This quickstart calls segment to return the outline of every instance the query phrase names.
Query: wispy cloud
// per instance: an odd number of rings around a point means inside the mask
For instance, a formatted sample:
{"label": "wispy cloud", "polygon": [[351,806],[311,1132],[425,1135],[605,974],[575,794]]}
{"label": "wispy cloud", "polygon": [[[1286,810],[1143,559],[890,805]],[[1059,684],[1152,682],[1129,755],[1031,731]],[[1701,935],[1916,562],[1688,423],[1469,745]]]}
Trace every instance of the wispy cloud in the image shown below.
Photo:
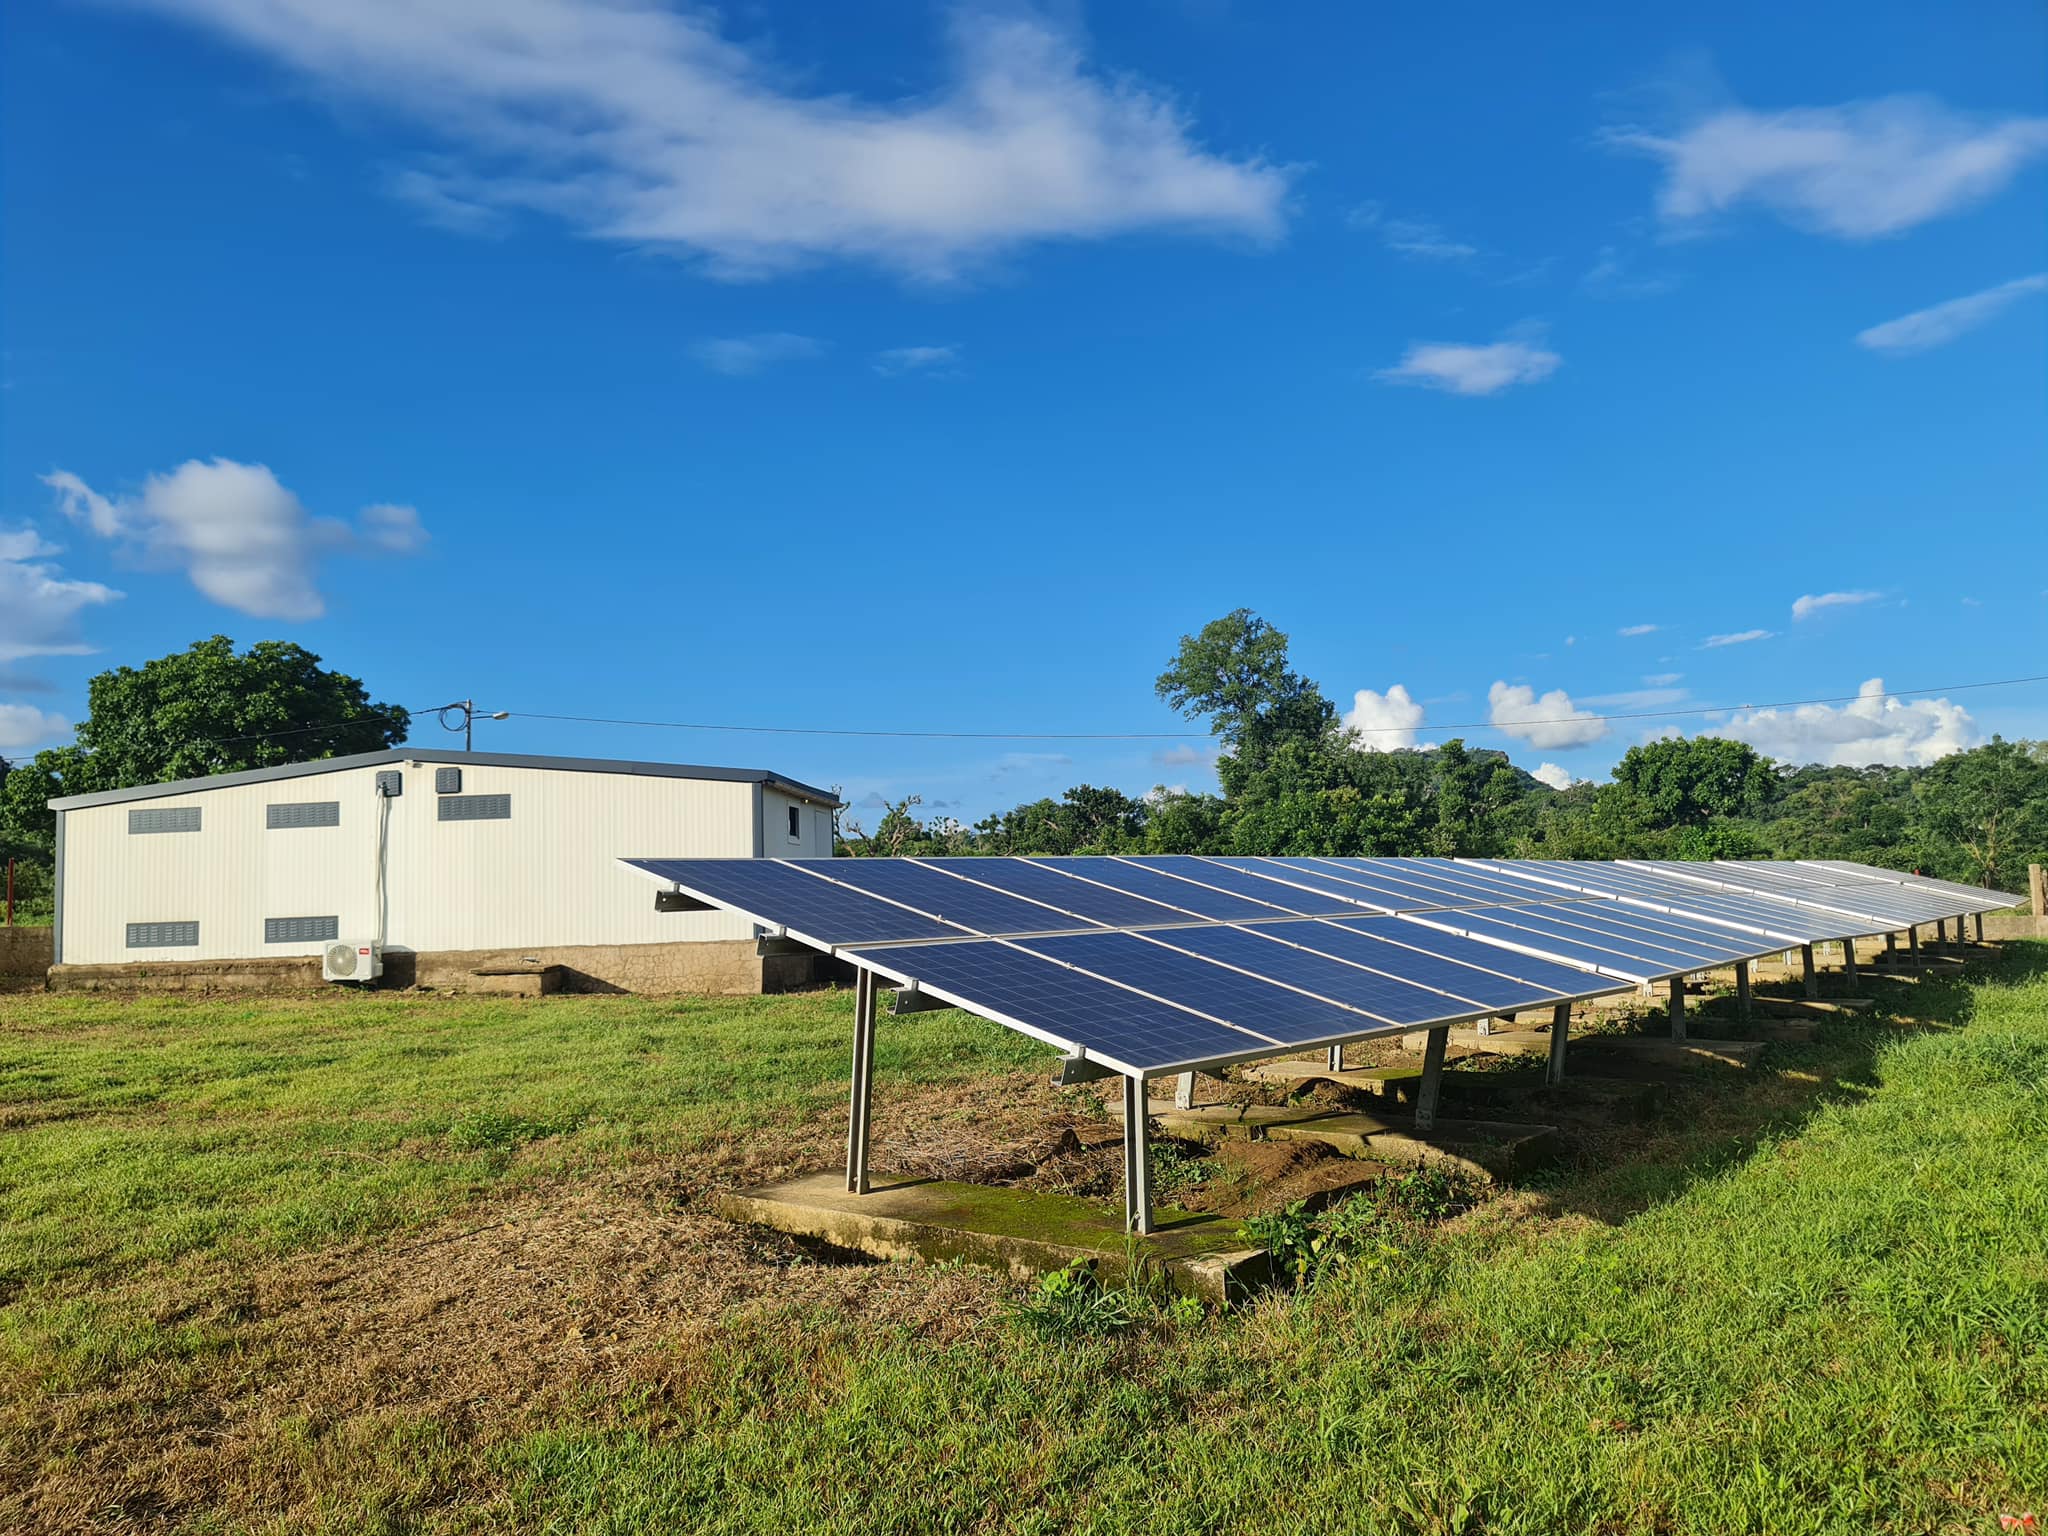
{"label": "wispy cloud", "polygon": [[41,656],[90,654],[91,649],[79,632],[79,617],[85,609],[117,601],[123,594],[96,582],[70,579],[45,558],[62,552],[31,528],[0,530],[0,663]]}
{"label": "wispy cloud", "polygon": [[1856,335],[1856,342],[1867,349],[1894,355],[1914,354],[1942,346],[1985,324],[2022,297],[2048,290],[2048,272],[2019,278],[1869,327]]}
{"label": "wispy cloud", "polygon": [[770,332],[744,336],[702,339],[690,346],[691,355],[701,364],[712,371],[732,377],[745,377],[759,374],[776,365],[818,357],[825,351],[824,344],[815,338],[787,332]]}
{"label": "wispy cloud", "polygon": [[1537,383],[1551,376],[1562,363],[1561,356],[1528,337],[1481,344],[1422,342],[1411,344],[1399,364],[1376,372],[1375,378],[1385,383],[1420,386],[1466,396],[1490,396],[1516,385]]}
{"label": "wispy cloud", "polygon": [[874,370],[886,378],[914,374],[936,377],[949,376],[957,371],[962,349],[956,345],[919,345],[887,349],[875,355]]}
{"label": "wispy cloud", "polygon": [[1745,644],[1773,638],[1776,633],[1765,629],[1759,628],[1730,633],[1711,635],[1703,642],[1701,648],[1719,648],[1734,645]]}
{"label": "wispy cloud", "polygon": [[1608,724],[1587,711],[1576,708],[1566,691],[1557,688],[1539,696],[1529,685],[1511,685],[1498,680],[1489,688],[1490,723],[1507,735],[1527,742],[1540,750],[1583,745],[1596,741],[1608,734]]}
{"label": "wispy cloud", "polygon": [[1390,215],[1377,201],[1366,201],[1354,207],[1345,220],[1353,228],[1369,231],[1385,249],[1408,258],[1433,262],[1465,263],[1480,255],[1479,247],[1452,237],[1436,224],[1425,219]]}
{"label": "wispy cloud", "polygon": [[1679,286],[1678,276],[1668,273],[1641,273],[1634,270],[1632,261],[1612,246],[1602,246],[1592,266],[1580,278],[1580,290],[1592,298],[1633,299],[1657,297],[1672,291]]}
{"label": "wispy cloud", "polygon": [[1882,594],[1874,591],[1843,591],[1803,595],[1794,601],[1790,610],[1794,622],[1802,621],[1822,610],[1834,607],[1859,605],[1879,599]]}
{"label": "wispy cloud", "polygon": [[1344,727],[1352,734],[1354,745],[1365,751],[1389,751],[1413,747],[1426,713],[1424,705],[1414,700],[1405,685],[1395,684],[1382,693],[1369,689],[1356,690],[1353,705],[1343,718]]}
{"label": "wispy cloud", "polygon": [[1636,637],[1648,635],[1657,632],[1661,626],[1651,623],[1640,623],[1621,627],[1617,632],[1621,637]]}
{"label": "wispy cloud", "polygon": [[1668,687],[1682,680],[1684,674],[1676,672],[1663,673],[1644,675],[1643,682],[1650,687]]}
{"label": "wispy cloud", "polygon": [[969,6],[952,15],[941,78],[929,88],[869,99],[797,85],[801,70],[721,34],[711,10],[625,1],[531,0],[482,7],[445,0],[141,0],[146,5],[224,36],[344,94],[426,123],[452,146],[448,161],[417,167],[400,194],[441,221],[468,222],[472,209],[540,212],[595,238],[697,258],[718,277],[755,277],[825,260],[852,260],[938,281],[1030,244],[1166,229],[1272,241],[1284,230],[1291,172],[1257,157],[1205,148],[1188,114],[1163,90],[1090,64],[1077,37],[1017,9]]}
{"label": "wispy cloud", "polygon": [[293,620],[316,619],[326,608],[315,578],[320,560],[334,554],[411,554],[425,545],[428,536],[414,507],[385,503],[363,508],[355,524],[314,516],[267,466],[219,458],[187,461],[171,471],[151,475],[136,496],[103,496],[71,471],[57,470],[43,476],[67,517],[101,537],[115,541],[146,562],[182,568],[199,592],[222,605],[256,617]]}
{"label": "wispy cloud", "polygon": [[1619,711],[1650,710],[1682,701],[1689,696],[1689,690],[1668,686],[1654,686],[1635,690],[1628,690],[1582,698],[1581,703],[1603,709]]}
{"label": "wispy cloud", "polygon": [[1846,239],[1867,239],[1895,234],[1977,203],[2001,190],[2027,162],[2048,150],[2048,117],[1983,118],[1956,111],[1932,97],[1903,95],[1826,107],[1805,107],[1767,113],[1730,105],[1696,116],[1675,131],[1619,130],[1605,135],[1611,146],[1655,157],[1665,170],[1656,205],[1668,231],[1696,231],[1715,216],[1744,204],[1757,204],[1798,228]]}

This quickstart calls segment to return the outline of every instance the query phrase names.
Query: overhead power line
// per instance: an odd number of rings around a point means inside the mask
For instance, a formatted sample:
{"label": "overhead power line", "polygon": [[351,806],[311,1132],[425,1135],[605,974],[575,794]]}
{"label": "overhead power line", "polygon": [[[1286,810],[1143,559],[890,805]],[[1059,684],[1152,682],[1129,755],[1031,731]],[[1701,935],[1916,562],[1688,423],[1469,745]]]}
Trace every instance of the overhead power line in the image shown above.
{"label": "overhead power line", "polygon": [[[513,710],[511,717],[561,722],[713,732],[898,739],[1042,741],[1103,741],[1184,740],[1204,733],[1197,731],[1139,732],[1027,732],[902,730],[750,725],[581,716]],[[1858,702],[1865,696],[1858,694],[1784,701],[1695,706],[1684,709],[1597,714],[1582,713],[1509,722],[1515,727],[1676,718]],[[1886,689],[1880,698],[1901,698],[2048,682],[2046,675],[1913,689]],[[1424,722],[1412,727],[1389,726],[1358,729],[1357,734],[1396,734],[1425,729],[1432,732],[1505,729],[1500,723],[1486,721],[1443,724]]]}
{"label": "overhead power line", "polygon": [[[521,710],[505,711],[509,718],[569,723],[716,733],[882,739],[1063,742],[1074,741],[1184,741],[1206,734],[1199,730],[1130,732],[956,731],[785,726],[589,716]],[[1687,708],[1603,713],[1582,712],[1508,722],[1514,727],[1692,718],[1756,711],[1847,704],[1861,701],[1865,695],[1853,694],[1777,701],[1694,705]],[[363,715],[348,721],[204,739],[200,744],[223,744],[345,730],[365,724],[395,722],[397,715]],[[1878,698],[1895,699],[2048,683],[2048,674],[1909,689],[1886,689]],[[1506,731],[1507,727],[1492,721],[1424,722],[1412,727],[1395,726],[1356,728],[1356,735],[1401,734],[1412,732]],[[422,706],[405,712],[411,719],[433,713],[439,706]]]}

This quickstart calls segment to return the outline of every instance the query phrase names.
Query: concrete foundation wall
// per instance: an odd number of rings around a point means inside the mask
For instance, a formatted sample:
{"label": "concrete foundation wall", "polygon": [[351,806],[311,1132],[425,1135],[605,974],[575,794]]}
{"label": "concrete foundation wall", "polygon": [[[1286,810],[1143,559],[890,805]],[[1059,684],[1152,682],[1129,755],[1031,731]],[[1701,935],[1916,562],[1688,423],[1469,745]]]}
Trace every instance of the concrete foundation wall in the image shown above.
{"label": "concrete foundation wall", "polygon": [[52,962],[52,931],[51,927],[13,926],[0,925],[0,977],[35,977],[46,971]]}
{"label": "concrete foundation wall", "polygon": [[[517,966],[560,966],[564,992],[748,995],[788,991],[841,979],[844,964],[813,953],[760,956],[752,939],[739,941],[652,945],[550,946],[513,949],[386,954],[383,987],[421,986],[446,991],[493,990],[475,971]],[[64,965],[51,968],[48,983],[53,990],[239,991],[259,993],[316,990],[324,986],[318,957],[283,957],[253,960],[175,961],[112,965]]]}

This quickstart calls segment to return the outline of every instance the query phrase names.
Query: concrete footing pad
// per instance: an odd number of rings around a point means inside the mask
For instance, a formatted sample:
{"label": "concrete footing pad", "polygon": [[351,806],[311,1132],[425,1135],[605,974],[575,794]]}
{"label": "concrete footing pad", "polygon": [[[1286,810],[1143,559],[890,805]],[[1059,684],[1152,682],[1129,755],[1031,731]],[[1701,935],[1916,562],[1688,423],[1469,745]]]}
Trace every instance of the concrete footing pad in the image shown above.
{"label": "concrete footing pad", "polygon": [[1871,998],[1793,999],[1757,997],[1752,1002],[1753,1012],[1767,1016],[1794,1019],[1846,1015],[1866,1011],[1875,1005]]}
{"label": "concrete footing pad", "polygon": [[[1696,1038],[1680,1041],[1643,1036],[1591,1035],[1572,1041],[1568,1048],[1566,1075],[1598,1071],[1603,1062],[1626,1061],[1637,1064],[1664,1067],[1715,1066],[1745,1068],[1752,1065],[1765,1046],[1762,1041],[1736,1041]],[[1548,1032],[1508,1031],[1481,1037],[1467,1028],[1450,1031],[1450,1045],[1465,1052],[1481,1051],[1499,1054],[1546,1055],[1551,1044]],[[1403,1036],[1404,1047],[1419,1051],[1426,1040],[1426,1031]]]}
{"label": "concrete footing pad", "polygon": [[1077,1259],[1092,1259],[1105,1282],[1123,1280],[1132,1257],[1158,1270],[1174,1290],[1220,1303],[1267,1282],[1270,1266],[1265,1250],[1245,1247],[1234,1219],[1169,1211],[1156,1212],[1154,1234],[1126,1239],[1120,1210],[1076,1197],[932,1180],[877,1178],[866,1196],[847,1193],[843,1174],[833,1172],[721,1196],[716,1207],[728,1220],[772,1229],[840,1249],[886,1259],[960,1260],[989,1265],[1022,1280],[1058,1269]]}
{"label": "concrete footing pad", "polygon": [[1439,1117],[1429,1133],[1417,1132],[1412,1118],[1391,1108],[1384,1114],[1347,1112],[1302,1107],[1213,1105],[1181,1111],[1165,1100],[1151,1103],[1152,1122],[1165,1134],[1205,1139],[1225,1134],[1320,1143],[1345,1156],[1391,1163],[1444,1165],[1483,1179],[1511,1178],[1527,1173],[1555,1156],[1562,1145],[1558,1128],[1551,1126]]}

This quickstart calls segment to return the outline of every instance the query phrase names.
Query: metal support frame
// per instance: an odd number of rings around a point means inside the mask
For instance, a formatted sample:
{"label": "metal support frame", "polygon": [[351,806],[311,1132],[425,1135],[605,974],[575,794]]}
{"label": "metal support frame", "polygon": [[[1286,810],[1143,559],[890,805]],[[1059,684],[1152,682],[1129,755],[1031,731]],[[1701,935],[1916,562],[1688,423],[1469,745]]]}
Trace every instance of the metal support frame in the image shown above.
{"label": "metal support frame", "polygon": [[1739,1023],[1747,1024],[1751,1021],[1753,1000],[1751,968],[1749,960],[1736,962],[1735,968],[1736,990],[1736,1013]]}
{"label": "metal support frame", "polygon": [[1684,1041],[1687,1037],[1685,998],[1685,977],[1681,975],[1670,978],[1668,990],[1668,1003],[1667,1010],[1670,1023],[1670,1037],[1675,1041]]}
{"label": "metal support frame", "polygon": [[1174,1103],[1177,1109],[1190,1110],[1194,1107],[1196,1072],[1189,1071],[1177,1075]]}
{"label": "metal support frame", "polygon": [[1921,952],[1918,925],[1913,925],[1907,929],[1909,957],[1915,964],[1920,960]]}
{"label": "metal support frame", "polygon": [[1984,927],[1984,914],[1979,911],[1974,917],[1975,941],[1981,944],[1985,942]]}
{"label": "metal support frame", "polygon": [[1449,1026],[1436,1026],[1427,1031],[1423,1069],[1416,1100],[1414,1125],[1418,1132],[1430,1132],[1435,1126],[1449,1031]]}
{"label": "metal support frame", "polygon": [[1933,943],[1936,948],[1946,949],[1949,944],[1949,937],[1946,919],[1937,919],[1934,924],[1935,933]]}
{"label": "metal support frame", "polygon": [[1154,1230],[1151,1209],[1148,1134],[1149,1104],[1145,1079],[1140,1076],[1125,1076],[1124,1081],[1125,1142],[1125,1183],[1126,1231],[1148,1236]]}
{"label": "metal support frame", "polygon": [[1345,1070],[1345,1049],[1343,1044],[1339,1043],[1328,1048],[1327,1057],[1327,1069],[1333,1072],[1341,1072]]}
{"label": "metal support frame", "polygon": [[1810,999],[1819,997],[1819,989],[1814,947],[1811,942],[1801,945],[1801,955],[1804,996]]}
{"label": "metal support frame", "polygon": [[1884,936],[1884,962],[1887,967],[1895,966],[1897,962],[1897,952],[1896,933],[1892,931],[1887,931]]}
{"label": "metal support frame", "polygon": [[1856,951],[1856,940],[1853,936],[1842,939],[1844,977],[1853,995],[1859,983],[1858,961]]}
{"label": "metal support frame", "polygon": [[856,1015],[850,1100],[846,1191],[863,1196],[870,1190],[868,1162],[876,1002],[876,984],[874,972],[862,967],[856,974]]}
{"label": "metal support frame", "polygon": [[1566,1074],[1566,1060],[1571,1003],[1557,1003],[1553,1009],[1545,1080],[1547,1085],[1555,1087],[1563,1084]]}

